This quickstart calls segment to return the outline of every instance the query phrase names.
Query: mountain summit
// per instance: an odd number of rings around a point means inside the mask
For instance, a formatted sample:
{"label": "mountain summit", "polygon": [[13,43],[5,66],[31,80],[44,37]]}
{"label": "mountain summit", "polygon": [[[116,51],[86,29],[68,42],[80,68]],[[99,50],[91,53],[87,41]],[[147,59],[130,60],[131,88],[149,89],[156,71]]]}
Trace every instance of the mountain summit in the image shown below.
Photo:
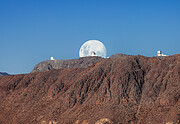
{"label": "mountain summit", "polygon": [[37,72],[28,74],[4,76],[0,76],[0,123],[11,124],[29,123],[34,124],[47,124],[51,123],[56,124],[144,124],[151,123],[149,124],[172,123],[179,123],[180,119],[180,54],[171,56],[160,59],[155,57],[133,56],[117,56],[100,61],[86,68],[80,68],[58,69],[54,70]]}

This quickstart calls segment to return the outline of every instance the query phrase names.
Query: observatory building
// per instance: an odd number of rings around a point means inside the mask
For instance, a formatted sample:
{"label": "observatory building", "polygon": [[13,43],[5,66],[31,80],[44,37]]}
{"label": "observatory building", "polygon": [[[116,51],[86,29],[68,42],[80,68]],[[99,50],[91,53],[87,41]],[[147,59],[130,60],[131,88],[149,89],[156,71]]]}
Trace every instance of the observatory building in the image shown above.
{"label": "observatory building", "polygon": [[50,57],[50,60],[56,60],[52,57]]}
{"label": "observatory building", "polygon": [[97,40],[88,40],[90,41],[86,41],[81,47],[79,51],[79,57],[95,56],[100,56],[98,57],[106,58],[106,52],[107,54],[106,48],[103,43]]}
{"label": "observatory building", "polygon": [[163,54],[162,55],[162,51],[157,51],[157,55],[154,56],[168,56]]}
{"label": "observatory building", "polygon": [[96,56],[96,54],[93,50],[91,53],[91,56]]}

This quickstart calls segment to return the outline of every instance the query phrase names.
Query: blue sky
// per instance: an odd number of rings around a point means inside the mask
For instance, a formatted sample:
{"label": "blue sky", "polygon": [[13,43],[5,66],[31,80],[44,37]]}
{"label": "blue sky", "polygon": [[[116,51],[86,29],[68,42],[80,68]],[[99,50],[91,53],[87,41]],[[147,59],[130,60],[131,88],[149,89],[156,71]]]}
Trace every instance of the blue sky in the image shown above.
{"label": "blue sky", "polygon": [[79,49],[84,42],[91,39],[96,39],[102,41],[105,45],[107,49],[107,55],[110,56],[117,53],[121,53],[133,55],[137,55],[138,54],[146,56],[154,56],[157,50],[162,50],[164,54],[171,55],[180,53],[180,0],[0,0],[0,72],[7,72],[11,74],[16,74],[29,73],[37,63],[48,59],[52,56],[56,59],[74,59],[79,57]]}

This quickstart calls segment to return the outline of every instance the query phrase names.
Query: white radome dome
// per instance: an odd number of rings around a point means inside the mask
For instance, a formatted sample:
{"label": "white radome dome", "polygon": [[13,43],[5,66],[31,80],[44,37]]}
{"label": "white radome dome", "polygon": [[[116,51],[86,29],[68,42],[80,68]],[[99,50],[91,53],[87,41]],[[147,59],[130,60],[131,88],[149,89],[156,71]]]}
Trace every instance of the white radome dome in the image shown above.
{"label": "white radome dome", "polygon": [[90,40],[86,42],[81,46],[81,47],[79,51],[79,57],[95,56],[99,56],[105,58],[106,58],[106,54],[107,52],[105,47],[103,43],[97,40]]}

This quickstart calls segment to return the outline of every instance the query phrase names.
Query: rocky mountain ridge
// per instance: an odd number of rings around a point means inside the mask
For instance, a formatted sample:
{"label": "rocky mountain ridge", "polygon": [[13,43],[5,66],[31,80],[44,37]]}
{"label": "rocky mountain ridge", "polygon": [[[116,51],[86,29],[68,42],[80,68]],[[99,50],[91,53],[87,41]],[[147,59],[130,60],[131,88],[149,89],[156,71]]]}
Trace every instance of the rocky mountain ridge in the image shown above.
{"label": "rocky mountain ridge", "polygon": [[0,76],[5,76],[10,75],[8,73],[4,72],[0,72]]}
{"label": "rocky mountain ridge", "polygon": [[104,124],[160,124],[179,123],[180,119],[180,54],[170,56],[160,59],[155,57],[133,56],[118,56],[100,61],[86,68],[81,68],[61,69],[38,72],[28,74],[4,76],[0,77],[0,123],[15,124],[25,123],[38,124],[36,123],[45,124]]}
{"label": "rocky mountain ridge", "polygon": [[[87,57],[82,57],[78,59],[73,59],[57,60],[49,60],[43,61],[39,63],[36,65],[35,66],[32,71],[33,72],[47,71],[55,69],[59,69],[76,68],[86,68],[96,63],[105,59],[105,58],[100,57],[96,56],[91,56]],[[108,58],[112,59],[125,56],[129,56],[130,55],[122,54],[115,54],[111,56]],[[155,57],[160,59],[165,58],[164,56],[157,56]]]}
{"label": "rocky mountain ridge", "polygon": [[33,72],[46,71],[54,69],[60,69],[75,68],[88,68],[86,67],[93,65],[91,64],[95,64],[95,63],[103,60],[104,58],[96,56],[91,56],[89,57],[82,57],[78,59],[74,59],[58,60],[48,60],[41,62],[36,65],[32,71]]}

